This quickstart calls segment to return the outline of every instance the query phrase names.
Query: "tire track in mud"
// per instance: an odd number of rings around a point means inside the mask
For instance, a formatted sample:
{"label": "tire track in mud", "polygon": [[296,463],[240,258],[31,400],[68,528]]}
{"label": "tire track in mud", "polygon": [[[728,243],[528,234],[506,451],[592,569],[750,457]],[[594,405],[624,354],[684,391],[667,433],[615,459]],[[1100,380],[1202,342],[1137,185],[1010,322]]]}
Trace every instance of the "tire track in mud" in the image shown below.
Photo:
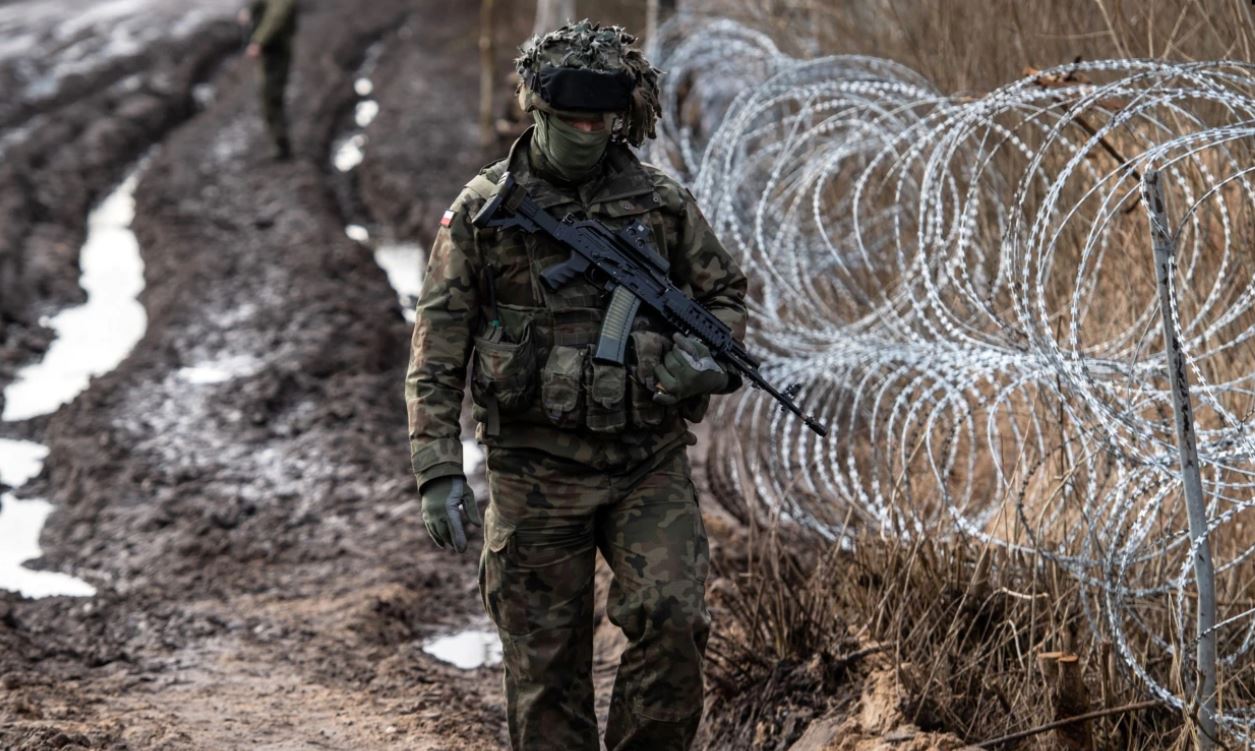
{"label": "tire track in mud", "polygon": [[[127,77],[152,72],[152,52],[170,48],[186,50],[209,23],[234,17],[239,0],[11,0],[0,4],[0,87],[7,95],[0,100],[0,130],[22,125],[17,130],[33,130],[33,125],[48,122],[48,115],[66,107],[75,108],[85,99]],[[0,154],[9,138],[7,134],[0,138]]]}
{"label": "tire track in mud", "polygon": [[[134,213],[134,190],[143,168],[143,162],[89,215],[87,237],[80,253],[80,285],[87,297],[83,305],[62,309],[46,323],[57,334],[46,353],[37,361],[20,370],[4,391],[5,402],[0,425],[50,414],[85,391],[93,377],[111,371],[123,361],[144,332],[147,320],[137,297],[143,288],[143,264],[136,239],[130,228]],[[38,543],[42,527],[52,508],[46,500],[0,494],[0,587],[16,590],[29,597],[95,595],[93,586],[61,572],[32,571],[24,562],[41,557]],[[18,488],[43,471],[47,447],[32,442],[0,439],[0,480]]]}
{"label": "tire track in mud", "polygon": [[[208,103],[211,86],[208,81],[232,47],[223,25],[196,13],[171,37],[166,29],[153,29],[148,45],[125,59],[100,62],[81,57],[51,95],[33,101],[20,93],[7,100],[5,107],[26,107],[30,121],[0,134],[0,224],[11,242],[0,247],[0,289],[18,288],[22,294],[0,295],[0,437],[0,451],[0,491],[0,518],[0,586],[34,597],[95,595],[95,587],[66,573],[50,570],[39,546],[40,533],[53,507],[47,500],[18,492],[24,486],[45,490],[47,447],[40,443],[50,415],[84,391],[92,379],[117,367],[143,333],[147,320],[135,297],[142,289],[142,261],[130,226],[136,185],[147,159],[134,160]],[[1,25],[15,23],[26,11],[11,5]],[[74,18],[82,32],[76,45],[92,40],[85,18]],[[49,80],[59,61],[49,54],[44,78]],[[105,188],[115,172],[127,175],[118,184]],[[109,194],[86,213],[95,196]],[[70,251],[73,238],[84,240]],[[65,305],[82,298],[82,305]]]}
{"label": "tire track in mud", "polygon": [[[495,673],[447,668],[421,651],[422,640],[466,621],[478,610],[472,558],[451,558],[425,544],[406,460],[404,410],[399,396],[409,332],[371,255],[345,237],[321,170],[308,162],[266,162],[251,67],[235,64],[223,71],[214,105],[167,140],[139,187],[135,227],[146,261],[148,331],[130,359],[49,420],[50,469],[40,486],[59,505],[44,536],[49,564],[82,570],[102,592],[90,601],[0,599],[0,661],[7,689],[0,701],[0,746],[23,748],[60,747],[65,739],[93,748],[234,748],[245,742],[267,748],[436,747],[499,748],[504,721]],[[364,7],[327,0],[302,19],[298,49],[316,49],[294,71],[293,117],[298,154],[325,154],[332,134],[318,118],[343,106],[350,60],[409,3],[387,0]],[[429,1],[425,18],[443,14],[446,37],[473,25],[473,11],[452,12]]]}
{"label": "tire track in mud", "polygon": [[[235,62],[221,71],[213,106],[169,139],[139,188],[137,228],[147,264],[149,331],[129,360],[50,421],[51,469],[36,485],[60,506],[47,531],[47,562],[85,572],[102,590],[92,601],[0,599],[0,666],[6,690],[0,697],[0,746],[39,749],[74,743],[93,748],[377,748],[502,748],[504,716],[498,670],[459,671],[423,654],[423,643],[481,619],[473,557],[455,558],[432,548],[423,535],[408,467],[400,389],[409,331],[371,254],[347,238],[322,163],[335,135],[332,114],[352,107],[348,73],[402,3],[389,0],[346,18],[347,1],[325,0],[302,26],[292,100],[297,152],[316,164],[267,162],[251,68]],[[361,167],[368,210],[403,233],[422,235],[484,157],[473,144],[475,71],[456,66],[474,50],[474,10],[424,1],[415,17],[440,20],[422,27],[422,41],[385,48],[378,67],[379,135]],[[614,660],[598,658],[598,686],[609,687]],[[613,655],[615,634],[603,628],[597,652]]]}
{"label": "tire track in mud", "polygon": [[[372,136],[371,126],[380,113],[380,104],[376,96],[375,78],[383,53],[416,40],[416,22],[410,15],[394,30],[371,43],[353,77],[353,90],[356,98],[341,119],[328,156],[332,188],[347,237],[368,250],[387,277],[398,298],[401,312],[408,324],[414,325],[414,312],[426,261],[426,252],[415,239],[398,239],[398,229],[377,221],[363,193],[358,168],[371,150]],[[502,660],[502,645],[490,622],[481,614],[459,631],[438,636],[425,642],[423,648],[427,653],[464,670],[497,665]],[[467,409],[464,415],[462,437],[465,474],[479,502],[487,501],[487,491],[483,451],[475,439],[475,427]]]}
{"label": "tire track in mud", "polygon": [[84,298],[78,286],[78,250],[84,239],[86,218],[92,205],[113,187],[145,151],[198,110],[195,92],[238,44],[238,31],[231,24],[209,23],[186,39],[158,41],[142,53],[76,77],[55,97],[30,112],[25,125],[3,132],[4,151],[0,156],[0,386],[6,383],[20,365],[41,353],[49,344],[51,332],[39,324],[39,318]]}

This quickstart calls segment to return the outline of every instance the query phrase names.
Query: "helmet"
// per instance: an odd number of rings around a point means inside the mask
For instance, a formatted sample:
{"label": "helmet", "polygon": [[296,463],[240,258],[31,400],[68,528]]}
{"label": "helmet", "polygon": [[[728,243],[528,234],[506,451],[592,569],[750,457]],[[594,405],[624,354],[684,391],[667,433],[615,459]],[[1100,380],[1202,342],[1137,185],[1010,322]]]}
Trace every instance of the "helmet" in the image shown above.
{"label": "helmet", "polygon": [[584,20],[564,25],[543,35],[534,36],[522,45],[515,65],[520,77],[519,104],[526,111],[537,109],[558,112],[583,113],[620,113],[622,118],[612,137],[639,147],[646,137],[656,138],[655,124],[661,113],[658,85],[659,71],[650,64],[639,48],[631,46],[638,40],[623,28]]}

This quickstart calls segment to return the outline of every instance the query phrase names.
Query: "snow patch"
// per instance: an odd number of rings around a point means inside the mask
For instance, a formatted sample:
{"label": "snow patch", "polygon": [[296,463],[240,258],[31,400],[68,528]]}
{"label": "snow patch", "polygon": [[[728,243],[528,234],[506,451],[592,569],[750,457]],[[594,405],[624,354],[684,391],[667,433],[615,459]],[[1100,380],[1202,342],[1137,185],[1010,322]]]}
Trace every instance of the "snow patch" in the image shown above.
{"label": "snow patch", "polygon": [[[143,265],[136,236],[129,229],[134,216],[134,195],[140,169],[135,170],[89,215],[86,241],[80,253],[80,285],[88,295],[86,303],[61,311],[46,322],[57,336],[41,360],[18,371],[14,381],[5,389],[2,421],[22,420],[54,412],[88,387],[91,378],[112,370],[127,356],[146,330],[147,314],[137,298],[144,288]],[[0,494],[0,587],[30,597],[95,595],[94,587],[68,574],[24,568],[23,562],[40,557],[39,535],[53,507],[44,499],[19,499],[12,493]],[[45,446],[25,441],[0,440],[0,483],[19,488],[40,473],[49,450]]]}
{"label": "snow patch", "polygon": [[393,244],[382,244],[375,250],[375,260],[386,273],[390,283],[399,295],[417,297],[421,289],[423,273],[422,263],[423,251],[417,244],[407,243],[397,243]]}
{"label": "snow patch", "polygon": [[[20,487],[38,475],[49,451],[46,446],[27,441],[7,439],[0,439],[0,483],[14,487]],[[0,526],[0,532],[4,528]]]}
{"label": "snow patch", "polygon": [[357,243],[366,244],[370,241],[370,236],[369,232],[364,226],[356,224],[351,224],[346,226],[345,231],[346,236]]}
{"label": "snow patch", "polygon": [[38,545],[38,537],[47,518],[53,510],[52,504],[40,499],[21,500],[5,493],[0,499],[0,581],[0,587],[17,592],[26,597],[37,598],[52,596],[92,596],[97,592],[91,585],[75,577],[58,572],[30,570],[22,565],[25,561],[37,558],[43,553]]}

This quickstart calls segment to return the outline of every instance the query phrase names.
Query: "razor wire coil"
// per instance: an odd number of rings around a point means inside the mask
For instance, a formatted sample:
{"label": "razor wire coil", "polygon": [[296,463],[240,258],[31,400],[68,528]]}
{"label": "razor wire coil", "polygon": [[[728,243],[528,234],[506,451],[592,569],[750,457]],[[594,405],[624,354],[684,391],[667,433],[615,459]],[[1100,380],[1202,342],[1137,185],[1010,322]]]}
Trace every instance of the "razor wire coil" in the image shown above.
{"label": "razor wire coil", "polygon": [[[1180,708],[1190,699],[1149,665],[1160,657],[1191,653],[1192,546],[1186,525],[1141,174],[1161,170],[1177,240],[1177,335],[1186,353],[1217,577],[1235,593],[1255,576],[1255,429],[1255,165],[1255,66],[1236,62],[1092,61],[1045,70],[977,97],[944,96],[916,72],[891,61],[854,55],[799,60],[782,53],[767,36],[730,20],[680,16],[661,28],[651,56],[669,76],[659,137],[647,156],[691,188],[714,230],[751,278],[749,343],[765,355],[764,373],[778,384],[802,383],[801,404],[833,429],[826,440],[752,390],[723,401],[716,418],[739,428],[714,437],[715,467],[755,511],[775,513],[836,540],[851,518],[857,527],[905,537],[958,535],[1052,561],[1084,587],[1087,621],[1158,698]],[[1250,669],[1255,643],[1255,607],[1234,601],[1216,624],[1225,669]],[[1255,708],[1228,699],[1218,722],[1240,742],[1255,741]],[[1174,627],[1169,634],[1140,614],[1146,602],[1171,601]]]}

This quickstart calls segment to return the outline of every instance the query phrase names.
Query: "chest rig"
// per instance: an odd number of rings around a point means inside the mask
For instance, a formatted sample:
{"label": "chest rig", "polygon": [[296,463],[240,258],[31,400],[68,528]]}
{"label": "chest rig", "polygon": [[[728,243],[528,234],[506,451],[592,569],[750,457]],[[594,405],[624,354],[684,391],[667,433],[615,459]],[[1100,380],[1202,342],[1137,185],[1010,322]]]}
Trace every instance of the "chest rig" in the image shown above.
{"label": "chest rig", "polygon": [[[491,438],[503,422],[535,423],[594,433],[622,433],[629,430],[656,431],[672,424],[679,413],[696,420],[692,404],[668,409],[651,401],[657,385],[652,371],[669,347],[669,334],[649,313],[638,313],[632,321],[624,363],[605,362],[593,357],[611,297],[596,283],[580,277],[556,290],[542,282],[541,272],[570,258],[570,251],[545,236],[513,230],[477,230],[476,249],[481,268],[479,320],[483,322],[475,338],[471,378],[475,415]],[[540,206],[555,215],[594,219],[615,230],[637,222],[652,233],[654,244],[666,259],[678,251],[682,217],[667,208],[644,167],[627,151],[612,146],[604,179],[574,188],[560,189],[531,173],[525,156],[512,152],[510,160],[476,178],[495,188],[495,180],[508,166]]]}

